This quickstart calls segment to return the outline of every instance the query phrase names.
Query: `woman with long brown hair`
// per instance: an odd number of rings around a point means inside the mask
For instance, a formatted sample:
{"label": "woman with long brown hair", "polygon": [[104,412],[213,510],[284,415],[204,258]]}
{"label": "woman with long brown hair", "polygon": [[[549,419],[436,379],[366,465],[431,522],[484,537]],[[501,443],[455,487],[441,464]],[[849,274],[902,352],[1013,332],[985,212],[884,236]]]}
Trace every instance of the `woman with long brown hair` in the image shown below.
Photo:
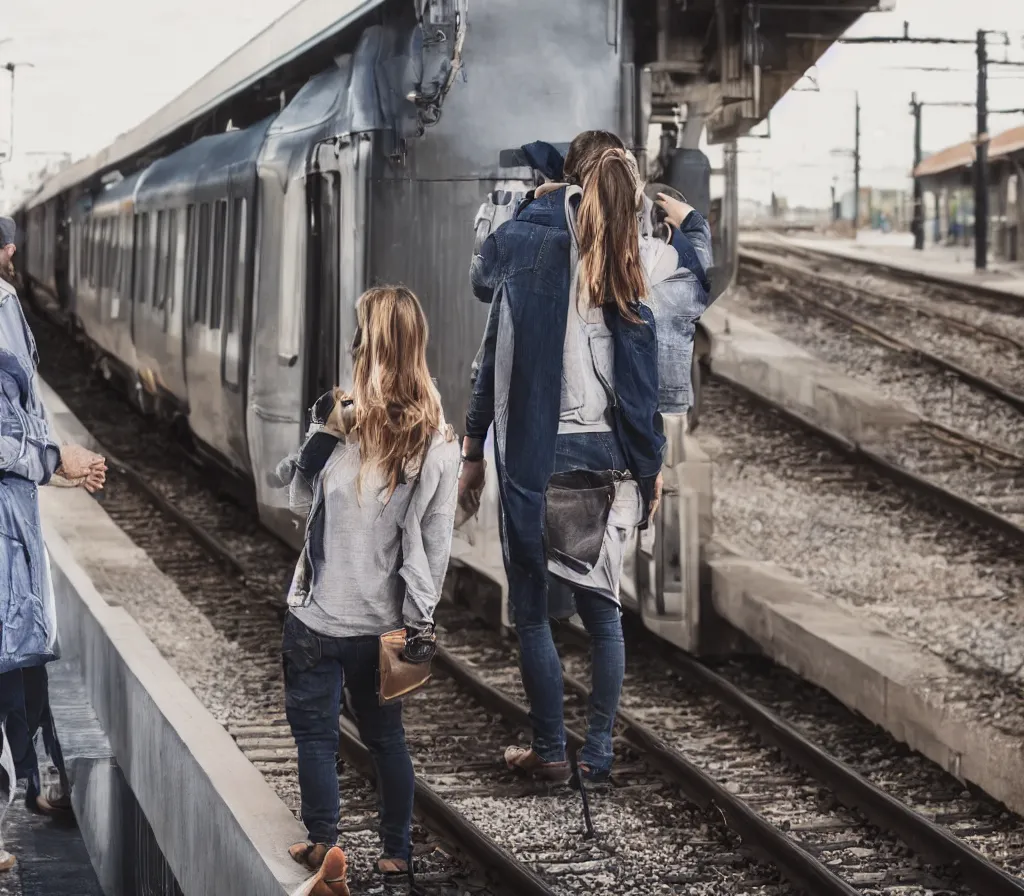
{"label": "woman with long brown hair", "polygon": [[470,505],[483,480],[482,443],[493,422],[509,601],[520,643],[523,682],[530,703],[533,734],[531,747],[510,746],[503,757],[511,769],[552,779],[568,779],[561,668],[548,622],[554,610],[547,574],[572,590],[575,607],[590,634],[592,647],[592,693],[586,742],[578,758],[581,777],[593,780],[607,777],[612,764],[612,729],[624,673],[624,649],[619,606],[619,580],[626,547],[657,507],[664,440],[658,415],[658,351],[653,312],[642,303],[649,289],[640,251],[639,217],[642,189],[635,163],[614,134],[588,130],[573,140],[563,166],[568,183],[550,183],[530,194],[512,218],[487,238],[473,262],[471,276],[476,296],[492,305],[466,426],[462,492]]}
{"label": "woman with long brown hair", "polygon": [[413,771],[404,736],[401,702],[382,705],[378,692],[379,635],[405,627],[405,658],[427,662],[433,654],[433,615],[448,564],[457,493],[459,449],[426,364],[427,321],[415,294],[401,286],[370,289],[360,298],[357,309],[358,328],[354,348],[354,386],[350,397],[336,389],[316,402],[310,432],[295,461],[291,485],[292,507],[308,511],[306,542],[291,589],[283,641],[287,717],[297,744],[302,817],[309,839],[290,848],[292,858],[319,873],[313,895],[347,894],[344,853],[336,845],[339,816],[339,795],[336,763],[342,690],[347,689],[363,741],[371,752],[379,780],[382,853],[377,866],[382,873],[407,873],[411,866],[410,830],[413,801]]}

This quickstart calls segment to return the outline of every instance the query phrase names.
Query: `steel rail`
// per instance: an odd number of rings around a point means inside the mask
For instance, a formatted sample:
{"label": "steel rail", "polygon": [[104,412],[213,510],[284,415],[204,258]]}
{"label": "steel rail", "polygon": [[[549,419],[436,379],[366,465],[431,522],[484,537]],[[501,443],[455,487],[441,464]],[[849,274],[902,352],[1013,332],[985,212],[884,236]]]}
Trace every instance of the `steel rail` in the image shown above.
{"label": "steel rail", "polygon": [[989,896],[1024,896],[1024,882],[1012,876],[945,829],[915,811],[809,740],[799,729],[777,716],[726,679],[693,658],[678,651],[671,651],[670,662],[690,681],[697,680],[706,692],[734,710],[767,742],[772,744],[811,775],[826,784],[846,804],[857,808],[877,827],[894,833],[918,853],[937,866],[955,869],[957,875],[965,884]]}
{"label": "steel rail", "polygon": [[[777,287],[768,287],[771,291],[787,300],[814,307],[827,316],[847,324],[877,342],[891,347],[947,372],[952,373],[967,383],[1000,399],[1018,411],[1024,414],[1024,395],[1016,393],[980,374],[976,373],[949,359],[918,346],[914,345],[857,315],[837,307],[832,303],[819,298],[805,295],[797,295]],[[807,274],[808,278],[812,278],[814,274]]]}
{"label": "steel rail", "polygon": [[[818,860],[680,753],[669,746],[653,731],[621,708],[615,720],[625,729],[627,739],[640,754],[644,755],[703,810],[713,807],[720,811],[728,826],[764,861],[778,869],[793,885],[809,896],[855,896],[859,891],[837,876]],[[486,682],[480,675],[439,646],[435,659],[438,666],[472,694],[480,703],[518,725],[531,726],[528,709],[513,698]],[[563,672],[563,680],[570,689],[582,695],[590,693],[583,684]],[[582,735],[566,727],[568,747],[577,751],[583,744]]]}
{"label": "steel rail", "polygon": [[[869,269],[874,268],[885,272],[895,279],[914,282],[924,282],[954,290],[961,289],[989,299],[993,299],[1010,306],[1018,306],[1011,311],[1024,312],[1024,297],[991,286],[987,284],[953,280],[943,276],[924,271],[909,270],[885,261],[860,259],[803,246],[792,246],[783,241],[779,241],[779,248],[792,254],[808,256],[836,263],[847,263]],[[738,251],[740,255],[747,251],[747,247],[740,247]]]}
{"label": "steel rail", "polygon": [[[895,303],[911,313],[915,313],[936,321],[941,321],[967,335],[981,334],[1014,350],[1024,352],[1024,343],[1010,336],[982,324],[968,322],[937,309],[906,301],[900,297],[890,298],[860,285],[842,281],[840,272],[824,272],[820,270],[803,268],[791,260],[782,257],[765,254],[757,250],[746,248],[740,251],[741,263],[752,262],[765,268],[774,267],[794,276],[814,280],[863,297],[865,301],[891,306]],[[815,258],[804,259],[794,252],[795,258],[813,265],[828,263]]]}
{"label": "steel rail", "polygon": [[[814,743],[801,731],[694,657],[655,638],[633,616],[629,622],[630,634],[676,669],[679,675],[736,713],[766,743],[777,748],[796,765],[829,788],[845,806],[857,809],[875,826],[898,837],[925,859],[986,896],[1024,896],[1024,881],[1011,875],[951,833],[911,808]],[[580,646],[589,646],[589,635],[574,625],[559,628],[561,637]],[[589,690],[584,683],[566,676],[565,680],[578,695],[589,698]]]}
{"label": "steel rail", "polygon": [[[555,892],[544,883],[534,872],[503,849],[474,824],[453,808],[424,781],[418,774],[415,778],[415,809],[428,828],[443,835],[456,846],[464,850],[468,857],[488,874],[492,883],[511,896],[555,896]],[[363,775],[376,782],[376,772],[369,751],[362,742],[352,721],[343,716],[340,721],[340,743],[343,754]]]}
{"label": "steel rail", "polygon": [[943,506],[980,525],[991,528],[1018,543],[1024,544],[1024,528],[998,513],[974,501],[920,475],[883,456],[874,449],[848,439],[821,426],[803,415],[733,379],[716,371],[712,368],[712,376],[759,403],[766,405],[784,418],[827,442],[855,461],[860,460],[877,469],[893,482],[924,494]]}

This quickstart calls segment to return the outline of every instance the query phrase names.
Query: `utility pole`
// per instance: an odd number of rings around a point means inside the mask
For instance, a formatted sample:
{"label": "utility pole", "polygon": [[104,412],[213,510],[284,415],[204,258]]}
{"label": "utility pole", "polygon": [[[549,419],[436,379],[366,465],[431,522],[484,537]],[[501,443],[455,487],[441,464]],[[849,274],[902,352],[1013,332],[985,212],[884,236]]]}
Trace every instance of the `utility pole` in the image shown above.
{"label": "utility pole", "polygon": [[[914,237],[914,250],[923,250],[925,241],[922,185],[919,178],[915,174],[913,178],[913,199],[912,230]],[[913,169],[915,173],[922,160],[922,103],[918,101],[916,93],[913,93],[911,101],[911,111],[914,118],[914,140]]]}
{"label": "utility pole", "polygon": [[986,30],[977,30],[977,125],[975,171],[975,267],[977,271],[985,271],[987,264],[989,211],[988,206],[988,154],[987,99],[987,65]]}
{"label": "utility pole", "polygon": [[[987,128],[987,68],[988,64],[986,42],[989,30],[978,30],[975,39],[963,38],[910,37],[908,23],[904,22],[903,36],[876,36],[840,38],[839,42],[846,44],[927,44],[936,45],[975,44],[977,56],[977,126],[975,170],[975,270],[984,270],[987,262],[988,220],[988,183],[987,160],[988,141]],[[915,198],[917,194],[917,187],[915,183]]]}
{"label": "utility pole", "polygon": [[860,180],[861,166],[860,143],[860,115],[859,92],[855,92],[855,138],[853,155],[854,169],[854,200],[853,223],[853,234],[856,239],[859,222],[860,202]]}

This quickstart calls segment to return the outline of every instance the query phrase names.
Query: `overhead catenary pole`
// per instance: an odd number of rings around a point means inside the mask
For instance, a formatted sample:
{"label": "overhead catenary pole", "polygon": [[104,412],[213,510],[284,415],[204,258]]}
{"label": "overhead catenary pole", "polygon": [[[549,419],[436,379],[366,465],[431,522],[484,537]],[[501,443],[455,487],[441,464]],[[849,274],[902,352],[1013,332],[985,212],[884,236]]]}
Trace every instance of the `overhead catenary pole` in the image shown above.
{"label": "overhead catenary pole", "polygon": [[855,239],[859,224],[860,200],[860,179],[861,167],[860,144],[860,115],[859,92],[855,92],[855,136],[853,156],[854,168],[854,195],[853,226]]}
{"label": "overhead catenary pole", "polygon": [[986,31],[980,29],[977,33],[977,126],[974,186],[975,200],[975,267],[977,271],[984,271],[987,265],[989,212],[988,207],[988,157],[987,108],[987,66]]}
{"label": "overhead catenary pole", "polygon": [[911,98],[911,110],[914,117],[913,188],[913,201],[912,230],[914,237],[914,248],[919,251],[924,249],[924,215],[921,179],[915,174],[922,161],[922,103],[918,101],[916,93]]}

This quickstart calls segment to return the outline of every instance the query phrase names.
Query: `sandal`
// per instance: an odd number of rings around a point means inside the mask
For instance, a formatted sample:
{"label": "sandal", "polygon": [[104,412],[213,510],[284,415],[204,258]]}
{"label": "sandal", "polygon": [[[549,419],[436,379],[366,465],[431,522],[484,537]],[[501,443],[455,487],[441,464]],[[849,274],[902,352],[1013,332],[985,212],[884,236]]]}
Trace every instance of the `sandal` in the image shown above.
{"label": "sandal", "polygon": [[530,748],[511,746],[504,751],[504,760],[508,768],[538,779],[563,782],[568,781],[570,777],[569,763],[565,760],[558,762],[548,762],[544,760]]}
{"label": "sandal", "polygon": [[294,861],[310,870],[315,872],[319,871],[330,848],[330,844],[307,842],[294,843],[288,850],[290,856]]}
{"label": "sandal", "polygon": [[347,883],[347,859],[341,848],[337,846],[333,846],[327,851],[316,877],[313,885],[309,892],[309,896],[352,896]]}
{"label": "sandal", "polygon": [[396,875],[407,876],[409,872],[409,866],[407,861],[399,858],[381,857],[377,863],[379,873],[386,875]]}

